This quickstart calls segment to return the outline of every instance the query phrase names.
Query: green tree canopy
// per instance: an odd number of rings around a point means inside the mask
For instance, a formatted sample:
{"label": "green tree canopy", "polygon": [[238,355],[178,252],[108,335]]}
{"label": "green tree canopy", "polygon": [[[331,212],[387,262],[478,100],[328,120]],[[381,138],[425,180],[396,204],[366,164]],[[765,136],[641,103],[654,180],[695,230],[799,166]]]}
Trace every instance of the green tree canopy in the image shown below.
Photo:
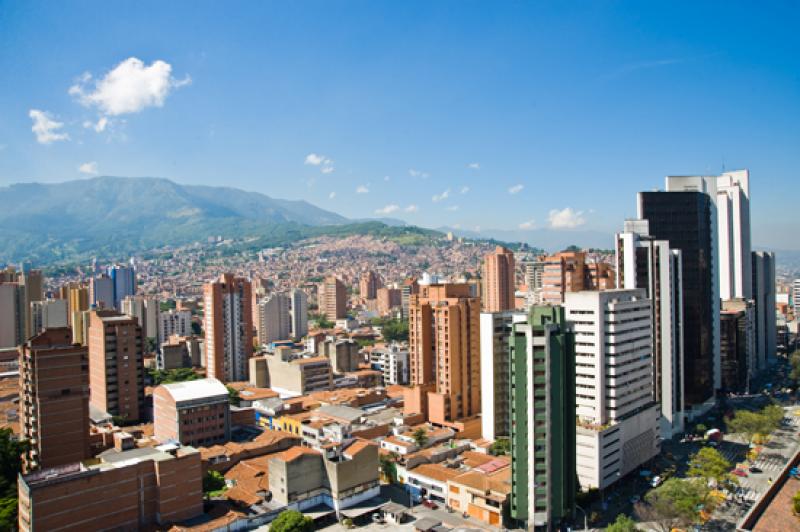
{"label": "green tree canopy", "polygon": [[2,428],[0,432],[0,530],[16,530],[17,526],[18,493],[17,482],[18,475],[21,470],[21,456],[27,452],[29,448],[27,442],[17,440],[10,428]]}
{"label": "green tree canopy", "polygon": [[314,528],[314,523],[312,519],[295,510],[285,510],[279,514],[276,518],[270,525],[270,532],[313,532]]}
{"label": "green tree canopy", "polygon": [[428,437],[427,432],[424,428],[420,427],[411,435],[417,445],[422,448],[426,445],[428,441]]}
{"label": "green tree canopy", "polygon": [[697,522],[701,511],[706,505],[710,491],[705,480],[699,478],[689,479],[670,478],[661,485],[646,494],[645,499],[647,504],[645,508],[649,520],[679,524],[689,524]]}
{"label": "green tree canopy", "polygon": [[488,450],[490,454],[496,456],[509,454],[510,450],[510,438],[499,438],[491,444]]}
{"label": "green tree canopy", "polygon": [[152,380],[154,385],[156,385],[194,380],[201,378],[192,368],[175,368],[177,369],[165,370],[149,370],[149,374]]}
{"label": "green tree canopy", "polygon": [[724,458],[720,452],[711,447],[704,447],[690,457],[689,463],[688,476],[692,477],[701,478],[707,482],[713,480],[718,484],[727,483],[738,483],[735,478],[729,473],[733,465]]}
{"label": "green tree canopy", "polygon": [[203,491],[207,494],[221,490],[226,487],[225,479],[222,474],[213,470],[209,470],[203,478]]}
{"label": "green tree canopy", "polygon": [[636,532],[637,530],[635,523],[635,521],[628,516],[623,514],[618,514],[616,520],[612,523],[606,528],[606,532]]}

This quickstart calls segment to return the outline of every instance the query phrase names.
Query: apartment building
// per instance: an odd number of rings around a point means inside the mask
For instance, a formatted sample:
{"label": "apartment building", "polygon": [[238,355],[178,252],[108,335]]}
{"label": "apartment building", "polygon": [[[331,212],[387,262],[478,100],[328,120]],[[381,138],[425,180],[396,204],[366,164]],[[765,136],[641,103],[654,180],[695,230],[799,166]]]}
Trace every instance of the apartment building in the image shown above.
{"label": "apartment building", "polygon": [[313,391],[332,389],[333,384],[333,375],[330,360],[323,356],[313,356],[292,353],[291,347],[278,347],[274,353],[255,357],[250,359],[251,385],[261,388],[270,388],[282,395],[287,397],[303,395]]}
{"label": "apartment building", "polygon": [[510,437],[510,368],[509,341],[514,323],[525,321],[527,315],[523,312],[507,311],[503,312],[482,312],[480,316],[481,402],[482,438],[493,441],[500,437]]}
{"label": "apartment building", "polygon": [[346,317],[347,299],[347,290],[343,282],[335,276],[328,276],[319,287],[318,296],[318,304],[319,310],[329,321],[335,321]]}
{"label": "apartment building", "polygon": [[251,297],[251,284],[247,279],[226,273],[221,275],[217,280],[204,284],[204,322],[207,376],[226,382],[247,380],[248,362],[253,352],[253,323]]}
{"label": "apartment building", "polygon": [[165,384],[156,387],[153,392],[154,426],[154,437],[162,442],[177,442],[183,445],[200,446],[206,447],[216,444],[224,443],[230,439],[230,411],[228,390],[219,380],[211,378]]}
{"label": "apartment building", "polygon": [[515,309],[515,273],[516,266],[513,252],[503,246],[497,246],[494,252],[485,256],[482,270],[483,306],[484,312],[497,312]]}

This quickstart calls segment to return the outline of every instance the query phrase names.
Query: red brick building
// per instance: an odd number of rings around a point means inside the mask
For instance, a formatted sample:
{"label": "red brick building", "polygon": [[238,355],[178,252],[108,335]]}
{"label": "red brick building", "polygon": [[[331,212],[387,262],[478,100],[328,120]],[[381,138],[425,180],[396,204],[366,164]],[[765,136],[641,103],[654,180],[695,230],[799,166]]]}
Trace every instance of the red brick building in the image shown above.
{"label": "red brick building", "polygon": [[230,411],[228,390],[219,380],[211,378],[166,384],[156,387],[153,392],[154,422],[154,437],[161,442],[178,442],[183,445],[208,446],[225,442],[230,439]]}

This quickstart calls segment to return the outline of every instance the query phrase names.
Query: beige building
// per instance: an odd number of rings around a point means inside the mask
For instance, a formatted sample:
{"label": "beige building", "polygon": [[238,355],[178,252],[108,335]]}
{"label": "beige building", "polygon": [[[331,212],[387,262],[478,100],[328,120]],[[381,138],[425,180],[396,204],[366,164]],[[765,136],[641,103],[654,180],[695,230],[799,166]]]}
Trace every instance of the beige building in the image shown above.
{"label": "beige building", "polygon": [[205,447],[220,443],[224,443],[230,439],[230,411],[228,390],[219,380],[211,378],[165,384],[156,387],[153,392],[154,437],[161,442],[178,442],[183,445],[201,446]]}
{"label": "beige building", "polygon": [[207,375],[225,382],[247,380],[248,362],[253,352],[253,326],[250,282],[246,279],[229,274],[223,274],[215,281],[207,283],[204,287],[204,323]]}
{"label": "beige building", "polygon": [[346,317],[347,295],[347,291],[343,282],[334,276],[328,276],[319,287],[318,296],[318,300],[319,312],[325,316],[325,318],[331,321],[335,321]]}
{"label": "beige building", "polygon": [[128,317],[111,310],[98,310],[89,312],[89,323],[88,334],[90,401],[92,407],[113,416],[118,416],[130,421],[141,420],[144,416],[144,373],[142,339],[141,330],[135,318]]}
{"label": "beige building", "polygon": [[363,357],[359,354],[360,348],[358,343],[350,339],[337,339],[331,337],[320,343],[318,353],[330,360],[331,366],[334,373],[339,373],[354,372],[359,370],[359,363],[363,361]]}
{"label": "beige building", "polygon": [[513,252],[501,246],[497,246],[494,252],[485,256],[482,277],[484,312],[498,312],[508,310],[512,310],[516,307],[515,302],[515,261]]}
{"label": "beige building", "polygon": [[474,417],[480,412],[480,298],[470,296],[470,287],[466,284],[432,284],[420,286],[420,294],[411,296],[409,315],[409,358],[411,387],[405,397],[405,411],[409,413],[422,413],[430,422],[443,423]]}
{"label": "beige building", "polygon": [[327,390],[331,389],[333,385],[333,378],[330,360],[323,356],[316,356],[306,357],[293,354],[290,348],[282,347],[276,349],[275,353],[250,359],[251,384],[256,387],[263,388],[270,388],[284,396],[293,396],[304,395],[312,391]]}

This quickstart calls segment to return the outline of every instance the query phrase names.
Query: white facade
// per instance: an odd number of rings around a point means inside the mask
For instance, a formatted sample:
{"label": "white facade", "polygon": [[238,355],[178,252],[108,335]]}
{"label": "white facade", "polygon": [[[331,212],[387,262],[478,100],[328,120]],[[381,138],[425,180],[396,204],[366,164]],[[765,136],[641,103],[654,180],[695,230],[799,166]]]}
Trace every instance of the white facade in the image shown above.
{"label": "white facade", "polygon": [[257,303],[256,329],[258,334],[258,342],[262,345],[267,345],[276,341],[286,340],[290,338],[290,298],[283,294],[276,293]]}
{"label": "white facade", "polygon": [[166,340],[166,337],[159,337],[159,326],[158,319],[160,311],[160,307],[158,299],[153,296],[134,295],[136,296],[128,296],[123,299],[121,305],[121,311],[126,315],[137,318],[139,325],[142,329],[142,335],[146,338],[155,338],[158,344]]}
{"label": "white facade", "polygon": [[35,335],[47,328],[68,327],[68,300],[64,299],[49,299],[44,301],[35,301],[31,302],[31,311],[32,329]]}
{"label": "white facade", "polygon": [[792,305],[795,311],[795,315],[797,315],[800,308],[800,279],[796,279],[793,281],[792,298]]}
{"label": "white facade", "polygon": [[719,239],[719,247],[720,299],[725,300],[737,298],[751,299],[752,295],[750,212],[749,170],[743,170],[724,173],[717,177],[717,204]]}
{"label": "white facade", "polygon": [[684,412],[685,408],[683,358],[683,306],[682,255],[680,250],[671,249],[667,240],[655,240],[650,237],[647,220],[627,220],[624,227],[625,231],[616,235],[616,286],[626,289],[645,288],[647,297],[651,300],[651,318],[653,345],[653,398],[661,406],[661,437],[667,438],[684,431]]}
{"label": "white facade", "polygon": [[659,452],[659,407],[653,400],[651,305],[644,289],[619,289],[600,292],[569,292],[564,295],[567,318],[574,326],[576,353],[576,410],[578,421],[576,448],[578,475],[582,488],[606,487],[654,456]]}
{"label": "white facade", "polygon": [[482,438],[493,441],[498,437],[510,437],[510,406],[509,402],[510,366],[509,341],[513,323],[524,322],[526,318],[525,312],[503,311],[505,312],[488,313],[484,312],[480,314],[480,356],[481,378],[481,410]]}
{"label": "white facade", "polygon": [[174,335],[179,336],[192,336],[191,319],[191,312],[187,310],[173,310],[159,313],[158,318],[158,334],[157,341],[159,346],[163,343],[168,341],[169,337]]}
{"label": "white facade", "polygon": [[373,367],[378,367],[383,374],[383,381],[384,385],[388,385],[407,384],[409,379],[409,357],[408,350],[401,348],[399,345],[393,344],[385,348],[377,348],[372,351],[370,355],[370,362]]}
{"label": "white facade", "polygon": [[308,331],[308,299],[306,293],[299,289],[294,289],[290,295],[290,307],[289,311],[290,317],[290,334],[292,338],[301,338],[307,335]]}

